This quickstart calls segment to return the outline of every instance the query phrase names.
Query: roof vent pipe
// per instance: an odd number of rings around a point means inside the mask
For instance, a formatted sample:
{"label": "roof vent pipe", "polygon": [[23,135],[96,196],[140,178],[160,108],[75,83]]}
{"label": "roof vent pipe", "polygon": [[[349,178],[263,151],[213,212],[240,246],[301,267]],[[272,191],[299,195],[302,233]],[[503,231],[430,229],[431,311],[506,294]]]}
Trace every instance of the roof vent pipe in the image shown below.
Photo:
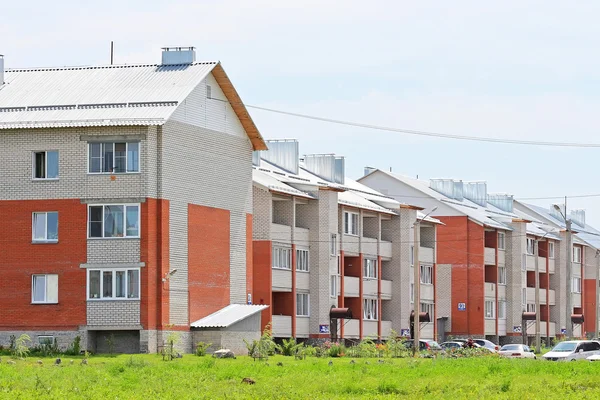
{"label": "roof vent pipe", "polygon": [[196,58],[196,54],[195,47],[163,47],[162,50],[162,65],[180,65],[191,64],[195,62]]}
{"label": "roof vent pipe", "polygon": [[1,53],[0,55],[0,85],[3,85],[4,83],[4,57]]}

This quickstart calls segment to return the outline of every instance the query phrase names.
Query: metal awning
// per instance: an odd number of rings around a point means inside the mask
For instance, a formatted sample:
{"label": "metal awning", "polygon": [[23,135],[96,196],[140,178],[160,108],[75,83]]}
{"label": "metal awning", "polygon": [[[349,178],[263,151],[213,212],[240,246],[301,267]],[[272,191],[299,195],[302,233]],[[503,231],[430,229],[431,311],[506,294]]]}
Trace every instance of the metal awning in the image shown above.
{"label": "metal awning", "polygon": [[255,314],[269,307],[268,305],[257,305],[235,304],[231,304],[218,311],[192,323],[190,328],[226,328]]}

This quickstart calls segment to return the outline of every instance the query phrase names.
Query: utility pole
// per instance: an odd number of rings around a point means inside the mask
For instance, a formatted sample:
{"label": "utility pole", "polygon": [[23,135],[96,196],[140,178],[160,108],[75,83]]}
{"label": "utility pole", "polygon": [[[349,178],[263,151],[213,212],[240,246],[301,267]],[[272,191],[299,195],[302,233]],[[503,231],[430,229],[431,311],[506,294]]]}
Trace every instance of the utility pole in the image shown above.
{"label": "utility pole", "polygon": [[556,210],[558,210],[564,219],[566,230],[566,337],[570,339],[573,335],[573,328],[571,320],[572,308],[572,238],[571,223],[572,223],[571,219],[567,218],[567,197],[565,197],[564,208],[564,214],[559,205],[553,205]]}
{"label": "utility pole", "polygon": [[535,304],[536,308],[535,310],[536,314],[535,325],[536,349],[536,353],[540,354],[541,350],[541,346],[540,341],[541,341],[540,328],[540,296],[539,289],[540,291],[539,278],[539,239],[536,238],[534,242],[535,270]]}
{"label": "utility pole", "polygon": [[413,225],[414,241],[413,249],[414,257],[414,283],[413,316],[413,348],[415,356],[419,353],[420,339],[420,265],[419,255],[420,239],[420,224],[423,220],[437,209],[435,206],[431,211],[421,218],[417,218]]}
{"label": "utility pole", "polygon": [[595,259],[596,257],[596,269],[595,273],[596,277],[596,319],[595,332],[594,337],[600,336],[600,250],[596,250]]}

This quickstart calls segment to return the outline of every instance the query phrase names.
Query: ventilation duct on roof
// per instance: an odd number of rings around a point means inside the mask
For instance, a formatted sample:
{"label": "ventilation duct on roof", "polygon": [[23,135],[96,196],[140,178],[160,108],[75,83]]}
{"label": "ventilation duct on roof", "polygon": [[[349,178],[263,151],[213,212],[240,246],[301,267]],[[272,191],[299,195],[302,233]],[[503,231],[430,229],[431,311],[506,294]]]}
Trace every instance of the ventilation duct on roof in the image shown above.
{"label": "ventilation duct on roof", "polygon": [[298,174],[299,168],[299,144],[297,140],[293,139],[285,139],[281,140],[266,140],[268,150],[260,152],[260,157],[282,169],[294,174]]}
{"label": "ventilation duct on roof", "polygon": [[[550,213],[553,217],[559,221],[564,221],[566,216],[565,208],[565,204],[551,204],[550,209]],[[555,208],[556,205],[559,209]]]}
{"label": "ventilation duct on roof", "polygon": [[585,227],[585,211],[586,210],[582,209],[571,210],[571,220],[578,225],[582,227]]}
{"label": "ventilation duct on roof", "polygon": [[364,176],[366,176],[373,172],[374,171],[378,169],[377,168],[368,166],[365,167],[364,168]]}
{"label": "ventilation duct on roof", "polygon": [[255,166],[260,166],[260,164],[261,156],[260,151],[253,151],[252,156],[252,165]]}
{"label": "ventilation duct on roof", "polygon": [[196,58],[196,54],[195,47],[163,47],[162,50],[162,65],[175,65],[190,64],[194,63]]}
{"label": "ventilation duct on roof", "polygon": [[514,195],[502,194],[496,193],[498,194],[488,194],[487,198],[487,202],[498,208],[503,211],[508,212],[513,212],[513,205]]}
{"label": "ventilation duct on roof", "polygon": [[315,155],[306,155],[304,158],[304,163],[307,170],[320,177],[328,181],[340,184],[344,184],[345,174],[345,160],[343,156],[337,156],[333,154],[319,154]]}
{"label": "ventilation duct on roof", "polygon": [[465,182],[463,186],[463,196],[467,199],[483,207],[487,207],[487,186],[486,182]]}
{"label": "ventilation duct on roof", "polygon": [[3,85],[4,83],[4,56],[0,54],[0,85]]}
{"label": "ventilation duct on roof", "polygon": [[452,179],[430,179],[430,188],[447,197],[455,200],[462,201],[464,197],[463,194],[463,182],[460,180],[457,181]]}

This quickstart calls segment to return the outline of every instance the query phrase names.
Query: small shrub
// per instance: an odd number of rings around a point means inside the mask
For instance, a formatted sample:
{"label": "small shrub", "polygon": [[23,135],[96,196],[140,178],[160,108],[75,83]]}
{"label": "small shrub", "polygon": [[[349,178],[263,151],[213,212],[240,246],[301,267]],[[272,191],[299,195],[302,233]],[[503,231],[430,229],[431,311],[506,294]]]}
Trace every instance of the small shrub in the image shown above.
{"label": "small shrub", "polygon": [[256,351],[258,345],[258,341],[257,340],[253,340],[250,342],[249,342],[245,339],[243,339],[246,346],[248,352],[248,356],[253,357]]}
{"label": "small shrub", "polygon": [[291,338],[287,340],[284,339],[281,345],[277,345],[276,349],[281,355],[286,356],[295,356],[299,350],[303,347],[303,344],[299,344],[297,343],[295,338]]}
{"label": "small shrub", "polygon": [[71,344],[66,351],[65,354],[70,355],[79,355],[81,351],[81,338],[78,334],[78,336],[76,336]]}
{"label": "small shrub", "polygon": [[265,360],[270,356],[275,354],[277,346],[272,337],[271,325],[269,323],[265,328],[261,337],[258,341],[254,340],[252,343],[248,343],[245,339],[244,341],[247,347],[249,356],[253,357],[254,359]]}
{"label": "small shrub", "polygon": [[[13,357],[18,358],[25,358],[29,355],[30,350],[27,344],[28,342],[32,342],[30,336],[26,334],[21,334],[14,342],[11,353]],[[11,337],[11,345],[12,343],[12,335]]]}
{"label": "small shrub", "polygon": [[345,355],[345,346],[341,344],[333,343],[333,345],[332,343],[327,351],[327,355],[330,357],[341,357]]}
{"label": "small shrub", "polygon": [[115,341],[114,334],[111,333],[109,336],[105,337],[105,340],[107,344],[109,350],[109,354],[112,355],[114,353],[114,349]]}
{"label": "small shrub", "polygon": [[174,359],[178,354],[174,347],[178,343],[180,338],[178,333],[172,331],[168,336],[165,345],[163,349],[163,360],[170,361]]}
{"label": "small shrub", "polygon": [[196,353],[195,351],[196,356],[204,356],[206,355],[206,351],[212,344],[213,343],[198,342],[196,346]]}

